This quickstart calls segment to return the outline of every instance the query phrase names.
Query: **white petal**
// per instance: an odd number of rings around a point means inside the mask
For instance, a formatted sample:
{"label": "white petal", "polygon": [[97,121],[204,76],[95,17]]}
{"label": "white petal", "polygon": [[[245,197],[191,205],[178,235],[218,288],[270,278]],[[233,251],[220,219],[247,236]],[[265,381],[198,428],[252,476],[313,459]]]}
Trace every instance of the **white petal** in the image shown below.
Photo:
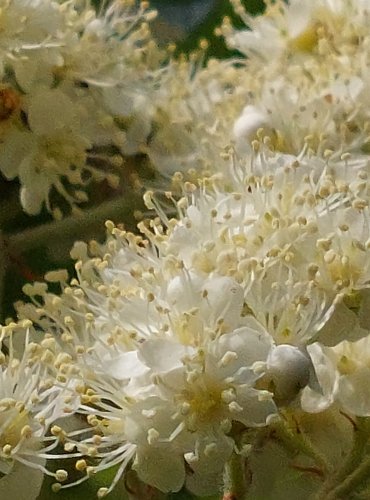
{"label": "white petal", "polygon": [[190,348],[173,341],[165,339],[149,339],[140,346],[139,357],[154,373],[163,373],[168,372],[183,366],[181,359],[186,355],[190,353]]}
{"label": "white petal", "polygon": [[344,410],[355,415],[365,417],[370,416],[370,386],[369,382],[370,378],[370,368],[365,368],[358,370],[351,375],[343,376],[339,379],[338,391],[338,399]]}
{"label": "white petal", "polygon": [[328,356],[328,349],[318,343],[315,343],[307,347],[307,350],[313,363],[318,382],[322,391],[322,394],[308,387],[304,388],[302,392],[301,401],[302,408],[306,411],[314,413],[323,411],[329,407],[334,401],[338,385],[338,375],[334,361]]}
{"label": "white petal", "polygon": [[[318,335],[318,340],[323,344],[327,346],[334,346],[344,340],[354,341],[366,335],[366,331],[360,327],[358,317],[354,312],[349,309],[342,303],[341,303],[336,306],[332,316],[320,331]],[[368,311],[366,311],[366,317],[368,317]]]}
{"label": "white petal", "polygon": [[30,132],[24,132],[12,131],[6,136],[6,140],[1,144],[0,153],[0,170],[7,179],[12,179],[18,175],[19,170],[19,166],[25,156],[32,155],[32,151],[35,149],[36,145],[34,138]]}
{"label": "white petal", "polygon": [[17,462],[16,461],[12,471],[0,480],[0,498],[3,499],[26,500],[33,500],[37,498],[41,488],[44,476],[43,472],[40,470],[31,468]]}
{"label": "white petal", "polygon": [[22,187],[20,193],[20,198],[21,204],[25,211],[27,213],[31,215],[36,215],[40,213],[42,206],[43,201],[44,203],[45,197],[45,192],[35,189],[30,189],[27,187]]}
{"label": "white petal", "polygon": [[118,355],[113,357],[107,355],[101,359],[104,366],[104,373],[108,374],[116,379],[121,380],[128,379],[133,377],[137,377],[143,375],[150,370],[138,359],[138,353],[135,351],[129,351]]}
{"label": "white petal", "polygon": [[238,413],[233,414],[233,418],[238,421],[241,422],[248,427],[252,427],[265,426],[268,422],[270,416],[277,414],[277,409],[272,399],[268,398],[268,394],[266,394],[266,399],[260,399],[262,392],[251,388],[237,388],[236,393],[237,396],[236,401],[243,410]]}
{"label": "white petal", "polygon": [[219,340],[219,350],[220,356],[228,351],[236,352],[238,356],[238,365],[248,367],[252,366],[255,361],[265,361],[273,344],[272,338],[270,336],[257,321],[252,318],[247,320],[248,325],[237,329],[232,332],[233,333],[223,335]]}
{"label": "white petal", "polygon": [[223,325],[227,330],[232,330],[240,325],[241,314],[244,298],[243,288],[234,280],[228,277],[214,276],[207,280],[203,286],[202,289],[207,292],[206,300],[202,302],[202,310],[207,317],[211,316],[211,320],[217,321],[220,317],[224,320]]}
{"label": "white petal", "polygon": [[75,113],[75,106],[71,99],[65,95],[62,91],[58,90],[40,89],[31,99],[28,110],[28,118],[29,124],[33,132],[42,135],[49,135],[55,133],[65,127],[76,126]]}
{"label": "white petal", "polygon": [[185,479],[185,470],[183,458],[181,455],[176,456],[171,450],[166,447],[162,448],[156,447],[148,447],[143,449],[139,449],[134,463],[133,467],[137,472],[141,480],[145,483],[155,487],[165,493],[179,491],[183,486]]}

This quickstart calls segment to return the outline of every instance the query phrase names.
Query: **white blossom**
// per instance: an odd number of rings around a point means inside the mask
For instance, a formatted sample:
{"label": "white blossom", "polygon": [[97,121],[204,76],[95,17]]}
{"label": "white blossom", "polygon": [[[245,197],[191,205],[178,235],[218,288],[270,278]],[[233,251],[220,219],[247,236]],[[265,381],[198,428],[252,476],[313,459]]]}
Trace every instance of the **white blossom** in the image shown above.
{"label": "white blossom", "polygon": [[[23,209],[31,215],[39,214],[43,206],[57,218],[67,209],[77,212],[77,205],[87,201],[86,186],[91,180],[106,180],[115,189],[119,180],[123,154],[111,151],[122,149],[129,131],[123,121],[144,121],[144,127],[149,135],[151,116],[143,115],[139,108],[144,109],[154,84],[149,59],[155,60],[156,69],[161,63],[160,51],[153,45],[146,22],[155,17],[154,11],[148,11],[146,2],[137,7],[130,1],[113,2],[98,15],[89,3],[72,2],[20,1],[4,3],[1,11],[0,64],[1,68],[0,97],[0,171],[8,179],[18,178],[21,185],[20,198]],[[109,104],[109,96],[117,92],[127,101],[126,112]],[[139,95],[144,102],[138,106]]]}
{"label": "white blossom", "polygon": [[[179,342],[176,338],[168,337],[148,339],[138,347],[136,357],[130,356],[131,361],[127,362],[129,353],[100,358],[93,351],[95,377],[88,369],[84,381],[91,390],[91,397],[87,391],[86,401],[94,401],[94,407],[82,406],[80,411],[88,416],[90,422],[103,432],[103,438],[97,442],[94,456],[103,458],[95,468],[96,472],[116,463],[121,464],[116,477],[107,492],[111,490],[131,459],[135,470],[143,481],[163,491],[178,491],[186,481],[185,470],[185,461],[192,471],[190,487],[196,492],[196,474],[201,474],[200,484],[210,477],[209,490],[217,491],[218,484],[212,484],[215,472],[220,474],[233,449],[233,439],[229,434],[233,422],[240,422],[248,427],[265,426],[276,412],[271,393],[253,388],[255,383],[262,375],[254,370],[253,364],[265,360],[271,346],[271,339],[257,323],[249,321],[245,326],[225,334],[196,348]],[[85,451],[94,446],[94,437],[75,444],[82,456],[93,451]]]}
{"label": "white blossom", "polygon": [[46,365],[47,356],[42,357],[36,348],[36,344],[29,343],[29,331],[30,322],[23,325],[26,329],[26,338],[22,340],[24,352],[20,357],[16,356],[13,343],[13,336],[22,335],[22,332],[15,333],[23,326],[10,325],[2,328],[2,346],[9,350],[9,355],[1,354],[0,378],[0,465],[2,477],[0,481],[0,491],[12,492],[18,498],[37,498],[45,474],[57,477],[63,475],[61,471],[55,473],[49,472],[45,467],[46,459],[51,450],[56,449],[57,441],[53,436],[48,436],[51,425],[71,411],[68,407],[73,393],[68,389],[68,385],[59,385]]}
{"label": "white blossom", "polygon": [[345,340],[332,347],[326,347],[316,342],[307,348],[312,360],[317,376],[321,391],[314,391],[309,388],[304,389],[302,396],[302,406],[307,411],[316,412],[325,409],[335,402],[347,413],[362,416],[370,416],[368,381],[369,371],[369,335],[353,342]]}

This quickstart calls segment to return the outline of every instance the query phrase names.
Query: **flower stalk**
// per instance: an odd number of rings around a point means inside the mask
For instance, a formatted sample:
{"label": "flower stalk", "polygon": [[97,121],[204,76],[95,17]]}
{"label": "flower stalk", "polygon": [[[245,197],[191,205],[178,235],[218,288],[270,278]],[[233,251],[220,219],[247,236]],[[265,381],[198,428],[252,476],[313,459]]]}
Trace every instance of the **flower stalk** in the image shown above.
{"label": "flower stalk", "polygon": [[368,447],[370,436],[370,423],[368,418],[358,417],[354,429],[354,437],[352,450],[343,465],[336,474],[330,475],[317,495],[315,499],[319,500],[328,499],[333,500],[340,498],[364,485],[364,481],[368,479],[370,468],[370,459],[366,454]]}
{"label": "flower stalk", "polygon": [[226,463],[224,471],[224,493],[223,500],[242,500],[246,499],[248,487],[248,483],[246,475],[246,458],[234,451],[227,463]]}
{"label": "flower stalk", "polygon": [[141,205],[141,195],[134,193],[125,193],[125,195],[103,203],[97,207],[83,211],[78,215],[72,215],[60,220],[48,223],[13,234],[5,236],[6,245],[10,253],[14,250],[17,254],[29,251],[39,247],[47,241],[49,246],[60,241],[64,237],[70,239],[71,241],[82,238],[87,238],[103,227],[106,220],[122,220],[129,221],[132,217],[132,208]]}
{"label": "flower stalk", "polygon": [[299,452],[313,460],[316,466],[318,466],[322,476],[324,476],[330,471],[330,467],[326,459],[320,451],[315,448],[306,435],[301,430],[297,428],[297,432],[293,432],[289,426],[289,422],[284,420],[279,420],[273,427],[272,431],[281,444],[291,453],[295,453]]}
{"label": "flower stalk", "polygon": [[4,240],[2,232],[0,230],[0,317],[2,321],[4,318],[3,306],[4,294],[5,277],[7,265],[7,254],[6,249],[4,244]]}

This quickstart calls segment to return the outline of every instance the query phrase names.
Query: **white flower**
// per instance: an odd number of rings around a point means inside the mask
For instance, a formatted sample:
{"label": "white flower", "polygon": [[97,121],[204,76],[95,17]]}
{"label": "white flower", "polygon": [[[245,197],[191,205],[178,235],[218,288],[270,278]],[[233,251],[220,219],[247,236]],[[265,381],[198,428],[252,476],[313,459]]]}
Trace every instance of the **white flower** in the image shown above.
{"label": "white flower", "polygon": [[[229,170],[205,180],[198,190],[196,186],[188,187],[183,199],[178,203],[180,222],[174,225],[159,213],[165,225],[169,226],[169,235],[158,244],[168,256],[176,254],[188,268],[206,274],[216,272],[221,275],[230,276],[243,286],[245,304],[274,337],[277,343],[290,343],[299,346],[313,336],[325,323],[333,311],[333,302],[338,294],[350,294],[353,290],[367,288],[369,279],[367,271],[368,211],[365,199],[367,162],[364,157],[328,162],[313,156],[294,157],[280,154],[267,154],[264,150],[243,162],[231,157]],[[145,232],[155,245],[159,239]]]}
{"label": "white flower", "polygon": [[[69,197],[65,190],[61,181],[61,176],[65,176],[83,183],[81,174],[72,170],[75,168],[81,171],[84,167],[86,158],[86,151],[91,145],[88,139],[80,135],[81,120],[72,101],[59,89],[51,90],[41,87],[32,95],[28,96],[25,105],[27,106],[29,131],[20,131],[15,128],[5,136],[6,140],[1,152],[0,167],[4,174],[9,178],[14,178],[17,174],[22,182],[21,200],[26,211],[31,214],[35,214],[39,212],[44,201],[50,211],[49,193],[52,185],[67,198]],[[17,149],[16,157],[17,163],[13,163],[15,155],[10,153]],[[24,156],[20,157],[22,151]]]}
{"label": "white flower", "polygon": [[[17,498],[28,498],[37,498],[45,473],[55,477],[61,474],[49,472],[45,467],[47,454],[57,446],[57,440],[52,436],[47,435],[51,425],[57,420],[69,413],[67,400],[71,398],[71,391],[56,382],[45,363],[47,356],[42,357],[37,350],[37,345],[29,343],[29,322],[24,325],[10,325],[2,328],[1,338],[3,346],[10,350],[8,355],[1,354],[0,379],[0,468],[2,476],[0,480],[0,491],[14,492]],[[13,335],[26,335],[23,343],[24,353],[18,358],[14,355]],[[30,486],[26,487],[26,478]]]}
{"label": "white flower", "polygon": [[33,50],[48,45],[48,39],[53,38],[58,39],[58,31],[61,27],[63,22],[63,17],[62,10],[56,2],[48,2],[41,0],[17,0],[15,1],[6,1],[2,7],[0,20],[1,28],[0,46],[2,65],[6,59],[18,54],[21,50]]}
{"label": "white flower", "polygon": [[[368,210],[365,200],[367,164],[364,158],[325,161],[311,156],[293,157],[264,150],[243,162],[233,159],[223,174],[206,179],[200,187],[185,184],[185,196],[178,204],[180,221],[169,220],[151,193],[146,194],[147,205],[156,207],[163,224],[158,220],[153,221],[151,229],[144,222],[139,225],[147,240],[108,225],[113,233],[104,246],[77,244],[72,255],[80,260],[76,266],[78,275],[77,290],[66,288],[66,296],[57,302],[52,294],[47,300],[46,310],[53,318],[74,316],[75,327],[72,335],[78,345],[84,337],[101,340],[125,345],[127,350],[136,349],[137,343],[158,334],[173,333],[185,344],[200,345],[210,334],[204,327],[204,317],[208,317],[208,326],[218,335],[243,325],[243,315],[252,314],[279,344],[289,344],[300,348],[315,337],[330,317],[339,298],[368,287],[369,278],[367,270]],[[92,318],[84,326],[81,319],[88,312]],[[45,317],[40,324],[46,326]]]}
{"label": "white flower", "polygon": [[258,128],[264,128],[265,141],[275,150],[298,154],[307,146],[321,156],[328,150],[341,151],[366,151],[368,147],[367,123],[368,119],[367,104],[369,95],[368,46],[370,40],[367,19],[367,2],[344,1],[332,2],[328,0],[277,2],[268,6],[263,15],[253,17],[246,14],[239,0],[235,0],[236,9],[250,29],[239,32],[226,23],[224,33],[229,44],[248,56],[244,78],[239,85],[250,91],[245,93],[244,110],[234,110],[234,137],[238,150],[244,152],[248,150]]}
{"label": "white flower", "polygon": [[[86,472],[81,481],[93,473],[119,465],[111,485],[98,491],[101,498],[112,490],[127,468],[133,466],[141,479],[165,492],[179,490],[184,484],[198,495],[218,490],[218,477],[237,444],[233,432],[237,426],[246,429],[267,426],[276,417],[277,405],[295,411],[300,393],[302,409],[319,413],[335,403],[347,411],[351,404],[348,385],[355,382],[342,373],[336,352],[341,346],[325,347],[317,342],[327,322],[336,311],[340,300],[364,294],[369,282],[366,248],[368,244],[367,161],[361,156],[324,159],[303,152],[299,157],[272,152],[262,146],[242,162],[232,152],[224,155],[221,172],[196,184],[182,183],[183,197],[175,203],[180,220],[170,219],[151,191],[144,196],[148,207],[157,209],[158,218],[138,224],[145,238],[122,230],[107,222],[109,233],[106,243],[76,244],[71,253],[76,260],[77,277],[68,286],[64,272],[48,273],[48,280],[61,282],[60,298],[49,292],[43,283],[25,287],[35,306],[21,306],[20,313],[31,316],[37,327],[49,332],[34,351],[65,391],[69,392],[70,412],[87,416],[91,432],[83,428],[61,434],[79,469]],[[356,410],[362,416],[367,410],[367,393]],[[96,459],[94,466],[87,466],[89,456]]]}
{"label": "white flower", "polygon": [[306,348],[312,360],[320,387],[321,393],[308,388],[304,389],[302,396],[302,406],[304,410],[311,412],[317,412],[325,409],[335,402],[347,413],[359,416],[370,416],[370,395],[368,382],[370,371],[370,352],[369,347],[370,337],[366,336],[354,342],[343,341],[333,347],[327,347],[316,343]]}
{"label": "white flower", "polygon": [[153,102],[150,106],[153,122],[152,133],[147,145],[143,149],[157,169],[165,175],[172,175],[175,171],[185,172],[189,170],[203,173],[213,171],[219,160],[219,149],[227,146],[232,138],[230,132],[234,121],[245,101],[245,95],[249,89],[242,87],[241,82],[245,70],[233,67],[232,62],[211,60],[204,68],[202,53],[198,59],[168,65],[158,79],[158,91],[153,94]]}
{"label": "white flower", "polygon": [[331,0],[291,0],[287,3],[279,1],[269,5],[263,15],[255,17],[248,15],[239,0],[233,0],[236,12],[241,16],[250,30],[239,31],[233,30],[227,23],[224,28],[229,44],[252,58],[258,57],[273,64],[285,59],[303,60],[306,54],[317,57],[325,42],[329,42],[342,53],[356,46],[356,35],[367,33],[366,12],[368,6],[366,0],[359,1]]}
{"label": "white flower", "polygon": [[94,468],[95,473],[119,462],[120,467],[112,484],[105,493],[111,491],[131,459],[140,479],[165,492],[179,490],[185,482],[185,461],[192,471],[190,487],[197,492],[197,474],[201,475],[200,488],[204,488],[208,478],[208,489],[217,491],[217,484],[211,484],[216,473],[221,474],[226,461],[232,452],[234,444],[231,432],[233,422],[239,422],[248,427],[265,426],[276,412],[271,393],[253,387],[262,374],[254,369],[254,365],[265,361],[272,344],[269,336],[255,321],[249,320],[244,326],[205,343],[197,348],[179,343],[175,336],[169,336],[149,338],[138,346],[136,358],[131,357],[131,363],[127,364],[127,353],[122,353],[120,362],[112,351],[113,367],[110,358],[100,359],[92,352],[96,376],[88,369],[84,378],[88,390],[82,401],[94,402],[94,407],[82,406],[80,410],[96,428],[93,433],[104,432],[101,439],[88,438],[79,442],[70,438],[82,455],[92,453],[101,460]]}
{"label": "white flower", "polygon": [[[258,95],[253,100],[254,104],[247,105],[235,122],[233,130],[237,149],[240,154],[249,151],[251,140],[256,139],[258,129],[264,138],[265,143],[276,150],[287,153],[299,154],[304,148],[307,143],[318,155],[322,155],[325,149],[338,149],[342,146],[343,138],[338,132],[336,120],[343,120],[343,115],[346,110],[345,98],[337,99],[332,98],[330,88],[317,88],[319,84],[312,88],[312,82],[306,82],[303,77],[289,78],[285,76],[279,76],[273,81],[267,80],[262,87]],[[359,139],[356,134],[356,147]],[[361,135],[363,142],[366,138]]]}
{"label": "white flower", "polygon": [[[37,285],[27,290],[35,302],[35,321],[57,337],[46,336],[36,351],[39,357],[50,359],[50,370],[59,382],[70,387],[71,411],[85,415],[93,427],[91,436],[78,438],[80,431],[67,432],[66,450],[72,450],[76,458],[83,461],[85,456],[93,455],[99,460],[92,470],[97,471],[121,464],[109,489],[99,491],[101,496],[110,491],[131,462],[142,480],[164,491],[178,491],[185,483],[194,491],[218,490],[215,475],[220,474],[234,447],[232,428],[236,421],[247,428],[265,426],[276,413],[273,394],[256,386],[273,343],[272,338],[260,324],[249,315],[243,314],[244,300],[242,287],[232,277],[199,273],[182,265],[176,268],[169,258],[159,258],[156,251],[145,247],[139,238],[112,229],[115,235],[107,244],[111,252],[108,265],[98,258],[89,259],[84,245],[77,245],[73,253],[84,259],[77,264],[81,286],[66,287],[60,300]],[[81,394],[81,407],[75,408],[72,396],[77,385]],[[38,302],[37,295],[44,296],[44,304]],[[95,246],[96,255],[105,249]],[[188,483],[186,471],[193,470]]]}
{"label": "white flower", "polygon": [[317,273],[316,278],[320,285],[328,289],[336,290],[349,293],[354,290],[358,290],[368,288],[370,283],[368,247],[370,234],[369,227],[368,207],[355,209],[356,201],[351,208],[338,208],[331,214],[324,215],[319,221],[316,248],[316,255],[313,261],[317,263]]}
{"label": "white flower", "polygon": [[[20,199],[24,210],[31,215],[38,214],[44,205],[57,218],[68,208],[75,213],[79,204],[87,201],[86,186],[91,180],[106,180],[114,189],[120,179],[113,170],[121,168],[122,156],[112,152],[112,147],[124,149],[123,144],[129,142],[133,122],[137,123],[136,132],[140,129],[142,142],[151,129],[151,118],[145,111],[151,90],[155,84],[153,75],[161,62],[161,53],[152,42],[146,21],[152,20],[156,13],[148,10],[145,1],[137,7],[129,1],[113,2],[98,15],[89,3],[69,2],[60,3],[41,0],[30,1],[18,0],[14,2],[5,2],[0,15],[1,34],[0,39],[1,69],[0,102],[0,170],[7,179],[19,178],[21,186]],[[127,113],[120,117],[120,109],[114,109],[115,97],[117,93],[126,99]]]}

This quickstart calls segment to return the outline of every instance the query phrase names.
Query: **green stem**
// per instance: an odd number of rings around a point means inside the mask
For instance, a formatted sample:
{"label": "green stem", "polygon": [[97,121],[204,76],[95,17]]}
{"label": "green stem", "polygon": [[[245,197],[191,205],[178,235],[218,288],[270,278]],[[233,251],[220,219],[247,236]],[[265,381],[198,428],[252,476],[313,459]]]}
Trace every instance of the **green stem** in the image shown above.
{"label": "green stem", "polygon": [[325,500],[333,500],[344,499],[348,498],[348,495],[352,493],[357,489],[364,485],[369,479],[370,469],[370,458],[367,458],[359,467],[328,494],[325,496]]}
{"label": "green stem", "polygon": [[247,494],[248,484],[246,477],[246,465],[244,457],[234,452],[225,467],[224,474],[224,500],[244,500]]}
{"label": "green stem", "polygon": [[289,452],[294,453],[300,452],[306,456],[312,458],[317,466],[319,467],[323,475],[326,475],[330,467],[326,459],[319,450],[317,450],[302,432],[298,433],[295,433],[288,428],[286,422],[282,420],[276,423],[273,428],[276,438],[282,443]]}
{"label": "green stem", "polygon": [[338,497],[332,496],[336,491],[342,488],[352,488],[355,483],[363,480],[363,468],[368,473],[370,469],[370,463],[369,459],[364,459],[370,436],[370,419],[359,417],[356,420],[356,426],[354,430],[354,440],[352,449],[347,459],[337,473],[330,476],[324,484],[322,488],[318,493],[316,497],[317,500],[326,500],[330,498],[333,500]]}
{"label": "green stem", "polygon": [[54,221],[34,228],[28,229],[16,234],[11,234],[6,236],[6,243],[10,254],[14,250],[18,254],[37,248],[46,244],[49,246],[55,243],[60,242],[63,237],[73,240],[80,239],[100,230],[104,227],[104,223],[107,219],[111,219],[116,223],[122,222],[131,218],[134,210],[142,206],[141,197],[133,193],[111,200],[91,209],[87,209],[78,216],[70,216],[58,221]]}

